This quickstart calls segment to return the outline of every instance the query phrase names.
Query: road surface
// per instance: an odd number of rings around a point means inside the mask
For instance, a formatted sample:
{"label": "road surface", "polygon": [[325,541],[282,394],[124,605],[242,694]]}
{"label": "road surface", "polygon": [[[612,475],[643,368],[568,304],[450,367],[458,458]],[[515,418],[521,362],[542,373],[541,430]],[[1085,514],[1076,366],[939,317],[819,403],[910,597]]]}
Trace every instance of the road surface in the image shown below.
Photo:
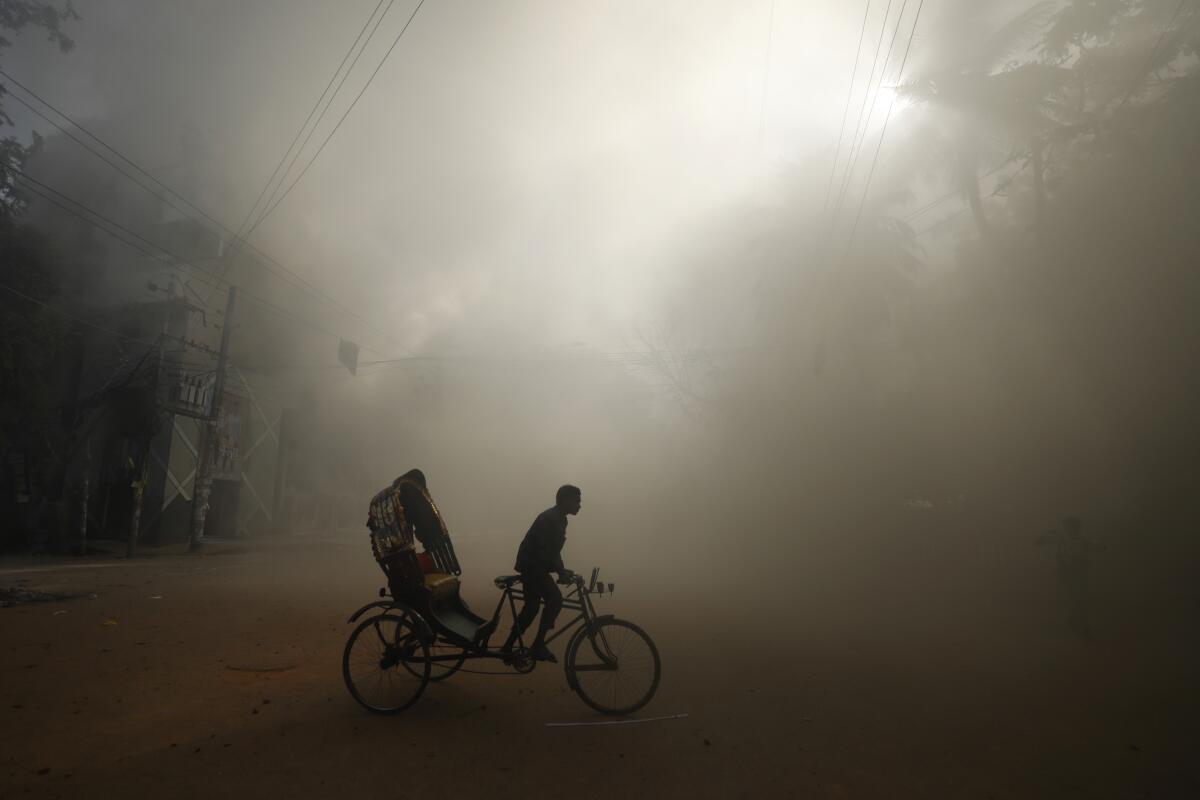
{"label": "road surface", "polygon": [[[868,591],[827,581],[793,593],[741,579],[725,586],[693,581],[621,581],[619,566],[609,571],[618,591],[600,602],[607,610],[636,621],[654,635],[665,665],[661,689],[641,717],[688,716],[638,725],[560,727],[546,723],[602,720],[568,690],[560,668],[543,664],[530,676],[459,675],[431,687],[417,706],[398,717],[371,716],[353,702],[342,684],[339,662],[351,611],[370,600],[382,582],[363,537],[287,538],[229,548],[211,547],[202,556],[164,555],[134,559],[6,559],[0,563],[0,584],[83,596],[0,609],[6,652],[0,668],[0,797],[218,798],[222,797],[525,798],[533,791],[594,797],[1023,798],[1198,796],[1196,657],[1163,632],[1131,645],[1117,637],[1084,643],[1070,637],[1037,610],[1042,597],[991,617],[944,606],[885,603]],[[490,613],[510,542],[460,547],[467,595],[476,611]]]}

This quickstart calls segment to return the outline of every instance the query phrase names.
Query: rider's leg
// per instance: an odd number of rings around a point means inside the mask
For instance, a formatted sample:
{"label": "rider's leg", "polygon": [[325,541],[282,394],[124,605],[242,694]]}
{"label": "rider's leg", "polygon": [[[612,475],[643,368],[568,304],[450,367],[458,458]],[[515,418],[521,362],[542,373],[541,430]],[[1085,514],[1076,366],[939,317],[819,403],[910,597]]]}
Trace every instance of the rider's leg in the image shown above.
{"label": "rider's leg", "polygon": [[511,650],[517,640],[529,626],[537,615],[542,598],[541,586],[534,575],[523,576],[522,586],[523,584],[524,604],[515,620],[512,631],[502,647],[506,651]]}
{"label": "rider's leg", "polygon": [[548,631],[554,628],[557,616],[561,610],[563,603],[562,594],[548,573],[539,577],[540,589],[545,605],[537,634],[531,646],[531,651],[544,657],[548,652],[545,647],[545,638]]}

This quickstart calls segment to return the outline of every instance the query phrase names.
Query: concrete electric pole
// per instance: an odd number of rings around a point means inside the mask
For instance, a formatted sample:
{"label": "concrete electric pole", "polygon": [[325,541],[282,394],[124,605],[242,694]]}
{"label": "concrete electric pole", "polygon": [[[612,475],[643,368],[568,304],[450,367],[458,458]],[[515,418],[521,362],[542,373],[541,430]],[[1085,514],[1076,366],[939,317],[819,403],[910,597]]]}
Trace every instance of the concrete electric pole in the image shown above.
{"label": "concrete electric pole", "polygon": [[229,344],[233,323],[233,318],[236,296],[236,287],[231,285],[229,289],[215,379],[211,414],[202,423],[196,475],[193,494],[192,522],[189,538],[189,550],[198,551],[202,545],[213,479],[213,457],[216,446],[217,430],[223,398]]}

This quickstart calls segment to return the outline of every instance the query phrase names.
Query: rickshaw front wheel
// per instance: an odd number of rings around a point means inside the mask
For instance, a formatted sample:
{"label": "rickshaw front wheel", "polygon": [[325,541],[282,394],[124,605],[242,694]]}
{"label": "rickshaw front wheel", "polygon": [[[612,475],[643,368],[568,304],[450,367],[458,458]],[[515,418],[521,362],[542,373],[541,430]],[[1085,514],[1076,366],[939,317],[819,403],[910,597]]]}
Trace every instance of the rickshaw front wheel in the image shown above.
{"label": "rickshaw front wheel", "polygon": [[602,713],[618,715],[631,714],[648,703],[657,690],[661,677],[661,661],[656,647],[648,634],[631,622],[607,617],[598,621],[572,638],[566,654],[565,669],[569,685],[587,705]]}

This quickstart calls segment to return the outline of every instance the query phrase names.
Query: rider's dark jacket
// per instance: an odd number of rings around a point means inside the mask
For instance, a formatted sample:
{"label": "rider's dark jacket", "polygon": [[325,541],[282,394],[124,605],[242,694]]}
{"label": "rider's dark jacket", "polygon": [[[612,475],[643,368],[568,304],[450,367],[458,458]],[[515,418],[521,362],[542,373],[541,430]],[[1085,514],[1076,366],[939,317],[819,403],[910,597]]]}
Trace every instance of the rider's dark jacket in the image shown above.
{"label": "rider's dark jacket", "polygon": [[566,515],[560,512],[555,506],[539,514],[525,536],[519,548],[515,565],[516,571],[523,574],[536,573],[562,572],[564,569],[561,557],[561,551],[565,543],[567,522]]}

